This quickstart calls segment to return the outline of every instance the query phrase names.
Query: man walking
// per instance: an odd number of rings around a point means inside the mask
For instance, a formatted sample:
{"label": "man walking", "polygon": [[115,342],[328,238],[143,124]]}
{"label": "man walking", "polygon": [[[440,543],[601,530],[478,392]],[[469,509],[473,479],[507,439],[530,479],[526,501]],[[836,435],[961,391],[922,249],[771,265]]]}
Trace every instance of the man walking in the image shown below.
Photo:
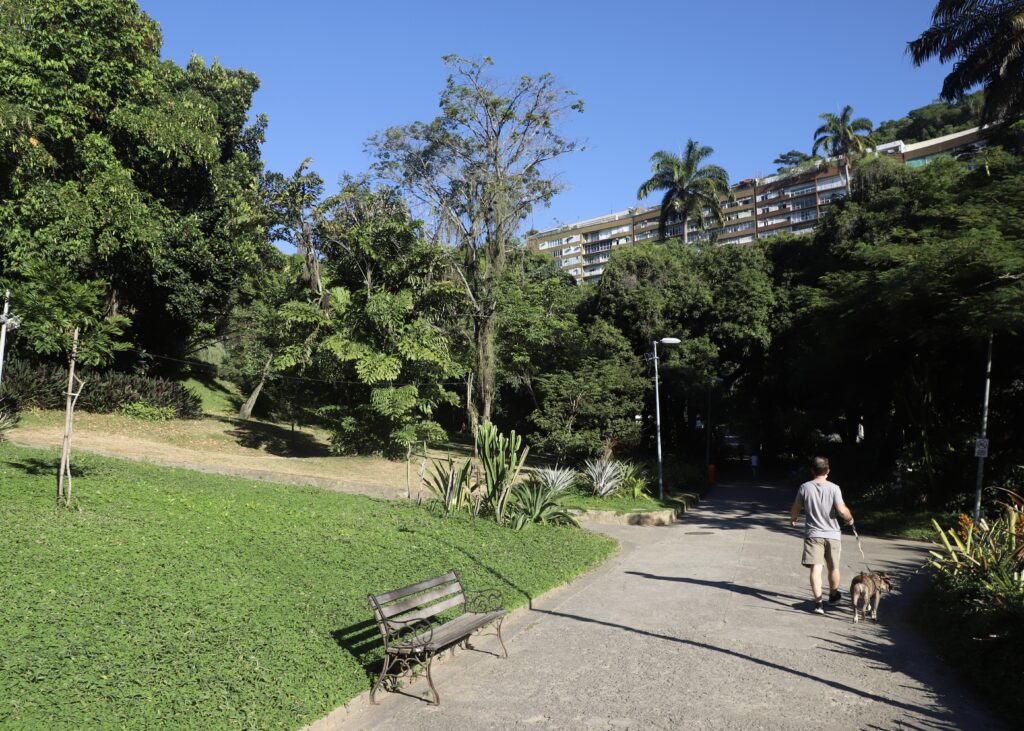
{"label": "man walking", "polygon": [[803,549],[802,564],[810,569],[810,583],[815,602],[815,613],[824,614],[821,571],[823,565],[827,565],[830,590],[828,602],[835,605],[841,599],[839,562],[841,551],[841,534],[836,515],[840,516],[850,526],[854,521],[852,514],[844,503],[839,486],[827,480],[830,470],[828,458],[815,457],[812,463],[813,479],[801,485],[790,512],[791,526],[795,527],[802,508],[806,508],[805,536]]}

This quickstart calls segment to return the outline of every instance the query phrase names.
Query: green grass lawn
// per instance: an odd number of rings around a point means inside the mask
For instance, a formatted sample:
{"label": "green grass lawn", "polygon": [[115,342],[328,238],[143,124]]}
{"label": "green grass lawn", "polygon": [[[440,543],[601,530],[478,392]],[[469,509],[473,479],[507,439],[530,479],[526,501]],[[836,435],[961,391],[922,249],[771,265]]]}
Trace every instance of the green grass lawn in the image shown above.
{"label": "green grass lawn", "polygon": [[573,508],[588,510],[612,510],[619,514],[637,511],[651,511],[667,509],[674,509],[681,511],[687,509],[696,503],[697,495],[688,493],[668,495],[662,500],[646,495],[635,498],[628,495],[617,495],[609,497],[600,497],[582,492],[570,492],[559,499],[560,504]]}
{"label": "green grass lawn", "polygon": [[223,379],[205,378],[201,380],[193,377],[180,382],[201,398],[203,412],[207,414],[234,416],[238,413],[239,406],[244,399],[235,385]]}
{"label": "green grass lawn", "polygon": [[0,591],[3,601],[0,622],[0,726],[23,728],[224,728],[293,729],[318,718],[366,689],[380,650],[365,597],[455,568],[470,589],[496,588],[510,609],[596,565],[615,549],[614,541],[582,530],[535,526],[516,534],[485,520],[441,519],[416,506],[292,486],[284,486],[76,454],[75,510],[54,507],[57,453],[0,445]]}

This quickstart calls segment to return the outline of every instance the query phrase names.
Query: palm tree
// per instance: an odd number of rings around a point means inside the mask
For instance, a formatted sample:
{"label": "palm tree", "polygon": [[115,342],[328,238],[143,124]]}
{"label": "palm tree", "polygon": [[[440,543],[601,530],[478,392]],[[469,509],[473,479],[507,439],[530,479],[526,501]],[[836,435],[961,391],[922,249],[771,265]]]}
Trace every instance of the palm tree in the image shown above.
{"label": "palm tree", "polygon": [[956,59],[953,69],[944,79],[941,96],[946,102],[958,99],[978,85],[984,85],[985,97],[980,117],[983,124],[1013,121],[1024,112],[1024,0],[938,0],[932,14],[932,26],[907,46],[915,66],[935,56],[943,63]]}
{"label": "palm tree", "polygon": [[839,115],[826,112],[818,115],[824,122],[814,133],[814,141],[811,155],[817,155],[820,149],[829,157],[838,159],[843,168],[847,192],[850,193],[849,160],[851,154],[862,153],[868,148],[874,146],[872,135],[873,125],[871,121],[865,118],[852,119],[853,109],[847,104]]}
{"label": "palm tree", "polygon": [[716,165],[701,165],[713,152],[713,148],[699,145],[695,140],[689,139],[681,157],[666,151],[657,151],[651,158],[652,176],[639,187],[638,198],[642,199],[656,191],[664,191],[659,219],[659,240],[665,241],[668,216],[673,213],[681,219],[685,228],[688,221],[693,220],[703,229],[711,221],[721,226],[724,220],[721,206],[721,197],[731,195],[727,171]]}

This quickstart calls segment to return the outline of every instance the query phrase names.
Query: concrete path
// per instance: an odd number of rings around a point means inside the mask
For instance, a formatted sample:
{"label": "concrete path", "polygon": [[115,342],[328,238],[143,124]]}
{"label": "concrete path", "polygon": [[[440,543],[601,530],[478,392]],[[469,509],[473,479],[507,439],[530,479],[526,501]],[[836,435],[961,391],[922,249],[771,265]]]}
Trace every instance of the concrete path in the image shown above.
{"label": "concrete path", "polygon": [[604,526],[600,529],[622,541],[623,551],[598,571],[539,601],[508,628],[509,660],[496,659],[483,651],[494,649],[494,638],[480,638],[476,647],[435,668],[434,679],[443,699],[439,708],[425,703],[426,683],[420,680],[402,693],[382,694],[379,706],[354,709],[337,729],[999,729],[980,703],[959,687],[907,620],[908,593],[920,588],[923,578],[911,574],[921,563],[925,547],[915,542],[861,538],[872,567],[897,573],[902,592],[882,600],[879,623],[854,625],[846,591],[851,577],[862,566],[853,537],[843,537],[844,602],[823,617],[812,614],[805,571],[799,564],[801,540],[784,515],[793,489],[750,485],[721,485],[710,499],[673,527]]}

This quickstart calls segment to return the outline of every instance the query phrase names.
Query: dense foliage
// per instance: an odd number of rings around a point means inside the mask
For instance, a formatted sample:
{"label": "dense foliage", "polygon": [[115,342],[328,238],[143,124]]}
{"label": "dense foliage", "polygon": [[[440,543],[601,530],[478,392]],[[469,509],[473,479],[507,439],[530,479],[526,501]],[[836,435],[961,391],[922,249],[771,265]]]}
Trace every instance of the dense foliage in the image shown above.
{"label": "dense foliage", "polygon": [[[160,353],[179,354],[212,334],[245,290],[268,245],[259,190],[260,148],[265,120],[248,121],[251,99],[259,84],[254,75],[193,59],[185,68],[161,59],[159,26],[129,0],[32,1],[0,4],[0,267],[22,307],[33,301],[28,291],[45,272],[58,272],[57,281],[97,283],[101,295],[80,318],[119,314],[126,318],[128,343]],[[25,331],[26,347],[40,349],[32,330]]]}
{"label": "dense foliage", "polygon": [[[660,346],[662,432],[667,462],[688,481],[705,454],[718,461],[727,447],[762,450],[769,465],[819,450],[830,452],[852,488],[901,477],[898,502],[946,505],[970,480],[984,350],[991,333],[996,357],[991,415],[992,481],[1004,481],[1019,461],[1024,376],[1020,370],[1022,169],[1013,128],[992,136],[988,146],[913,171],[886,160],[862,159],[873,126],[846,107],[814,132],[815,148],[854,168],[846,201],[835,203],[811,237],[780,236],[740,247],[686,246],[675,240],[614,249],[598,286],[579,286],[547,256],[523,251],[518,233],[527,215],[561,188],[549,162],[580,147],[558,125],[582,103],[547,74],[505,81],[492,75],[493,61],[446,57],[450,73],[437,119],[394,127],[369,139],[374,168],[331,195],[308,160],[289,175],[263,171],[259,146],[266,120],[247,121],[256,77],[195,59],[184,68],[159,60],[159,28],[130,0],[63,0],[0,5],[0,260],[23,324],[9,343],[17,359],[42,366],[65,360],[75,328],[80,329],[79,360],[93,368],[81,405],[111,410],[133,403],[188,409],[153,396],[89,393],[103,382],[98,367],[110,363],[118,371],[187,369],[174,359],[214,340],[223,357],[217,368],[243,392],[242,413],[328,427],[336,452],[403,454],[489,420],[524,436],[535,452],[575,466],[612,450],[645,458],[653,446],[652,342],[678,336],[680,345]],[[706,162],[711,150],[692,141],[680,157],[660,153],[642,192],[663,191],[666,217],[714,221],[725,172]],[[877,134],[912,140],[969,125],[982,100],[975,96],[911,111],[907,118],[881,124]],[[794,149],[776,161],[785,168],[817,165],[819,160]]]}
{"label": "dense foliage", "polygon": [[916,171],[882,158],[861,167],[851,200],[834,207],[812,239],[778,239],[768,248],[781,301],[760,395],[765,420],[761,428],[772,453],[805,451],[816,438],[821,446],[833,438],[846,474],[865,481],[890,478],[894,468],[911,471],[909,497],[943,499],[965,492],[973,462],[970,444],[979,427],[986,343],[992,333],[998,358],[992,396],[993,465],[999,480],[1024,459],[1019,447],[1023,425],[1018,417],[1022,380],[1020,331],[1024,309],[1024,252],[1019,212],[1024,204],[1024,164],[1020,158],[992,148],[981,165],[940,159]]}

